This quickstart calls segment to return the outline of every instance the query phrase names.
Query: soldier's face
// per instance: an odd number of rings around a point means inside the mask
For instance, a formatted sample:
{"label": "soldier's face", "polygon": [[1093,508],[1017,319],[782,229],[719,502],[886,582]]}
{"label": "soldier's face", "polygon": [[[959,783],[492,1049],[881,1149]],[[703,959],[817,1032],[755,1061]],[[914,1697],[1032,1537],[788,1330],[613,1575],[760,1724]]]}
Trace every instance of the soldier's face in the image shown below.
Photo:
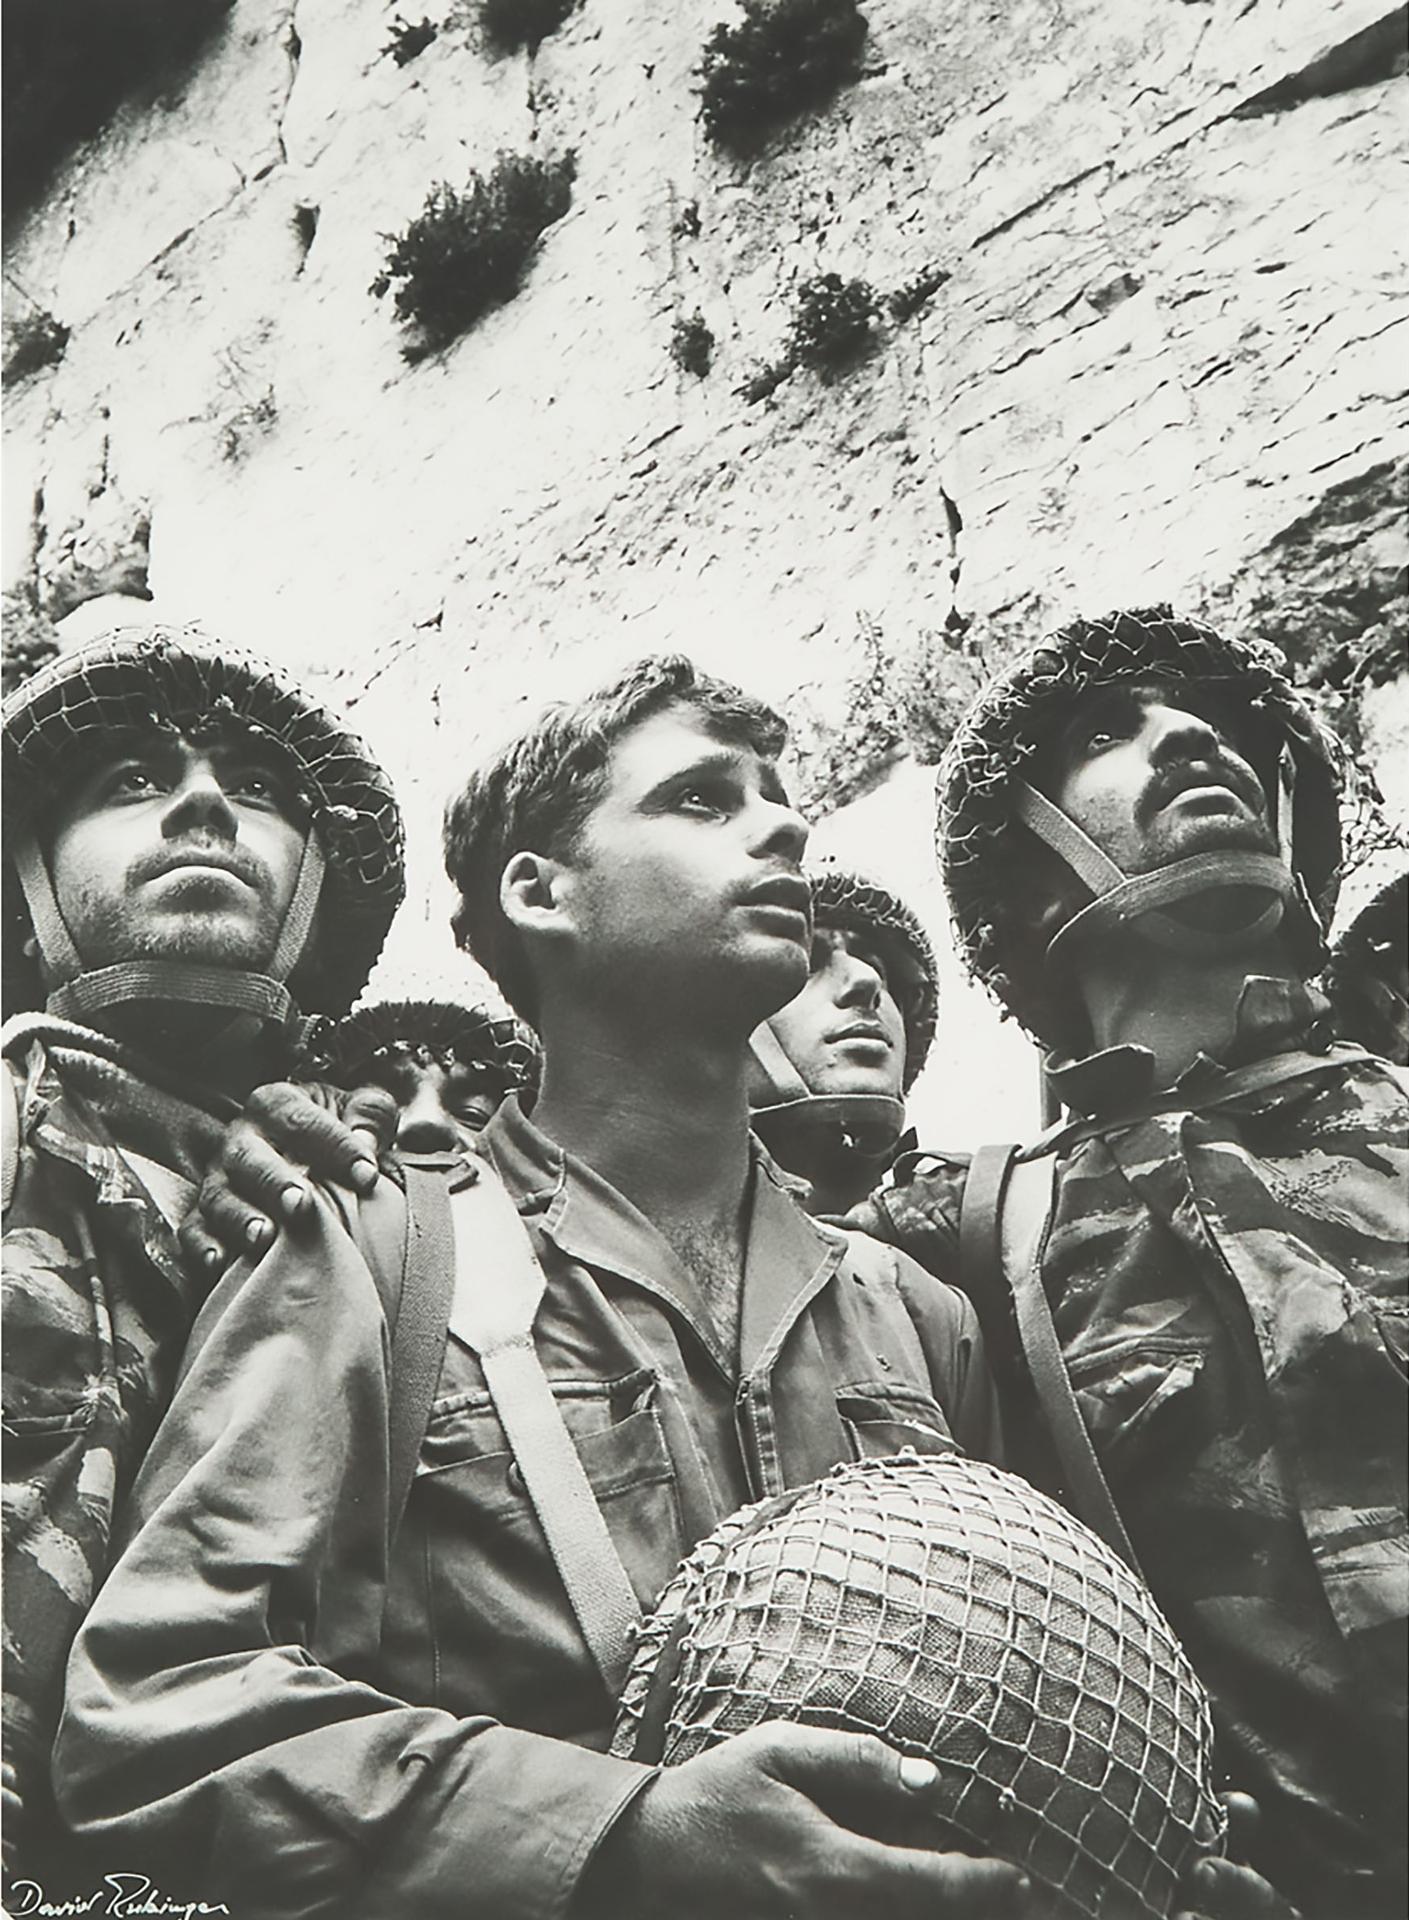
{"label": "soldier's face", "polygon": [[1037,781],[1058,807],[1128,874],[1148,872],[1202,851],[1229,849],[1276,851],[1262,784],[1236,745],[1236,712],[1225,696],[1190,684],[1131,679],[1096,692],[1037,759]]}
{"label": "soldier's face", "polygon": [[396,1144],[410,1152],[451,1151],[471,1141],[493,1116],[503,1097],[503,1087],[496,1077],[478,1068],[453,1061],[448,1066],[413,1054],[394,1058],[374,1068],[367,1078],[393,1095],[399,1108]]}
{"label": "soldier's face", "polygon": [[889,979],[884,948],[864,934],[847,929],[818,926],[813,935],[810,978],[801,992],[769,1022],[784,1050],[808,1089],[814,1094],[859,1093],[901,1097],[906,1059],[905,1023]]}
{"label": "soldier's face", "polygon": [[809,829],[787,800],[774,763],[749,748],[715,738],[687,706],[653,715],[621,738],[613,748],[606,787],[568,861],[575,943],[588,990],[635,997],[643,1018],[667,998],[700,1011],[730,1002],[747,1019],[744,1032],[795,994],[807,978],[811,935],[810,889],[799,868]]}
{"label": "soldier's face", "polygon": [[95,767],[57,813],[47,849],[55,897],[85,965],[91,968],[133,958],[173,958],[209,965],[256,969],[270,961],[294,891],[306,833],[296,797],[272,757],[237,742],[196,746],[182,736],[153,734]]}

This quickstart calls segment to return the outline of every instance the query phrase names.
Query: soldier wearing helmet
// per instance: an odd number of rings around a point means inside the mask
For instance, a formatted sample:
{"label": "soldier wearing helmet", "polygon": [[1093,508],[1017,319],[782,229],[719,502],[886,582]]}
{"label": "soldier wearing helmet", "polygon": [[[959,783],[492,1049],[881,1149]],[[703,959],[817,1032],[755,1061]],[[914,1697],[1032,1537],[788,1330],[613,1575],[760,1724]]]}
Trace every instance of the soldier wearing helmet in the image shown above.
{"label": "soldier wearing helmet", "polygon": [[[1341,860],[1338,751],[1285,679],[1278,655],[1157,607],[1074,623],[1039,644],[990,686],[958,728],[941,777],[940,849],[958,936],[970,966],[1046,1051],[1048,1080],[1071,1117],[1006,1169],[933,1158],[851,1217],[952,1276],[964,1261],[966,1287],[1000,1276],[980,1315],[999,1342],[1021,1335],[1009,1374],[1042,1402],[1041,1434],[1057,1435],[1063,1403],[1089,1439],[1135,1554],[1213,1696],[1230,1778],[1262,1805],[1261,1868],[1306,1915],[1328,1920],[1402,1912],[1406,1588],[1404,1091],[1381,1059],[1333,1040],[1328,1001],[1315,988]],[[1075,1403],[1038,1358],[1033,1301],[1046,1302]],[[1029,1452],[1034,1477],[1054,1474],[1049,1439]],[[1061,1470],[1069,1491],[1082,1476],[1066,1451]]]}
{"label": "soldier wearing helmet", "polygon": [[1409,1064],[1409,873],[1401,872],[1383,883],[1335,939],[1324,984],[1334,1007],[1338,1032],[1402,1067]]}
{"label": "soldier wearing helmet", "polygon": [[349,1090],[371,1085],[381,1087],[397,1101],[396,1146],[411,1153],[443,1152],[470,1143],[492,1117],[507,1094],[518,1091],[530,1095],[537,1085],[541,1052],[531,1029],[512,1016],[496,1018],[488,1009],[439,1000],[386,1000],[359,1008],[339,1022],[330,1041],[329,1072],[334,1083]]}
{"label": "soldier wearing helmet", "polygon": [[7,1826],[7,1858],[54,1890],[55,1861],[44,1858],[48,1761],[70,1641],[105,1570],[122,1502],[170,1392],[200,1294],[178,1256],[175,1229],[224,1124],[258,1081],[294,1066],[312,1015],[340,1016],[365,981],[402,894],[401,824],[392,791],[359,742],[272,667],[227,649],[198,630],[128,629],[58,659],[23,685],[4,708],[5,852],[5,1495],[6,1779],[24,1808]]}
{"label": "soldier wearing helmet", "polygon": [[934,1034],[937,1008],[936,968],[928,937],[911,910],[883,887],[837,868],[824,868],[812,874],[813,926],[810,976],[801,993],[756,1031],[752,1043],[755,1062],[750,1092],[754,1128],[783,1168],[808,1183],[810,1211],[839,1214],[866,1196],[896,1155],[905,1125],[904,1098],[924,1064]]}

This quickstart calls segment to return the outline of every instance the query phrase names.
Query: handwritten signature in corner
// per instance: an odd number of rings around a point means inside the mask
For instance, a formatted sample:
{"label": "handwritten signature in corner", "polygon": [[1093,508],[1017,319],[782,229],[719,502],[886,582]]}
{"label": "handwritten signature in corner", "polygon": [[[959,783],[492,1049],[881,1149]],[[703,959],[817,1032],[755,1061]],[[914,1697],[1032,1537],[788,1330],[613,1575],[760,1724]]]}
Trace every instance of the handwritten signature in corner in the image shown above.
{"label": "handwritten signature in corner", "polygon": [[163,1893],[147,1875],[130,1873],[105,1873],[101,1884],[90,1891],[49,1901],[41,1884],[30,1879],[11,1882],[7,1912],[13,1920],[78,1920],[79,1916],[98,1915],[114,1916],[116,1920],[137,1920],[144,1916],[158,1916],[160,1920],[198,1920],[199,1916],[230,1915],[230,1909],[225,1903],[175,1898]]}

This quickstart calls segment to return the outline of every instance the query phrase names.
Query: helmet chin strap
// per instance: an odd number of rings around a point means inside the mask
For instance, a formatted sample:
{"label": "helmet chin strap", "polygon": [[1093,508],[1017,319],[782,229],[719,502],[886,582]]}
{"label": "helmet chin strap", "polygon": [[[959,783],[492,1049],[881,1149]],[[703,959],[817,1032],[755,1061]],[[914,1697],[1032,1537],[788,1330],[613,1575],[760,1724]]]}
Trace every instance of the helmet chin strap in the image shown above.
{"label": "helmet chin strap", "polygon": [[891,1154],[904,1131],[906,1114],[903,1101],[890,1095],[870,1093],[812,1094],[770,1025],[765,1023],[751,1036],[751,1048],[778,1099],[752,1109],[751,1123],[770,1150],[780,1147],[779,1158],[802,1139],[812,1135],[819,1148],[835,1149],[839,1146],[863,1158],[882,1160]]}
{"label": "helmet chin strap", "polygon": [[[1192,957],[1214,957],[1251,949],[1280,927],[1288,901],[1297,898],[1297,887],[1289,859],[1290,784],[1283,785],[1284,804],[1278,807],[1280,855],[1234,850],[1197,854],[1144,874],[1128,876],[1066,815],[1028,782],[1016,783],[1017,815],[1097,896],[1069,920],[1048,943],[1047,958],[1052,962],[1080,941],[1118,929],[1130,929],[1152,944]],[[1215,929],[1195,928],[1161,910],[1220,889],[1242,889],[1266,896],[1266,903],[1252,918],[1237,926]]]}
{"label": "helmet chin strap", "polygon": [[53,985],[45,1004],[48,1012],[84,1023],[109,1007],[135,1001],[168,1001],[207,1006],[228,1012],[233,1017],[213,1030],[208,1045],[229,1038],[238,1021],[251,1020],[299,1032],[304,1021],[285,984],[306,950],[326,868],[315,833],[308,831],[293,892],[269,966],[263,971],[228,968],[159,957],[136,958],[94,969],[86,968],[58,903],[46,863],[33,834],[20,835],[12,851],[40,954]]}

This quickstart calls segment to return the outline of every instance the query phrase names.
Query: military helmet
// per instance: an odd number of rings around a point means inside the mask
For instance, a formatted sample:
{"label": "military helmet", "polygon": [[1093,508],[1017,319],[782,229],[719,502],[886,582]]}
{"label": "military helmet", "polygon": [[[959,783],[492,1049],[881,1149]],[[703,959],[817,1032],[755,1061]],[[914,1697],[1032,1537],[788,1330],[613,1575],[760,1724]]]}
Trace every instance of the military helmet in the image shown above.
{"label": "military helmet", "polygon": [[906,1055],[904,1086],[907,1092],[922,1070],[935,1034],[938,1006],[937,966],[931,942],[916,915],[903,902],[879,884],[837,867],[818,867],[811,875],[814,925],[855,931],[878,940],[893,963],[888,983],[905,1021]]}
{"label": "military helmet", "polygon": [[1182,1648],[1143,1584],[1087,1527],[1013,1475],[957,1455],[906,1455],[843,1465],[823,1480],[734,1514],[686,1558],[641,1634],[623,1692],[611,1750],[620,1757],[677,1765],[745,1730],[774,1719],[878,1735],[902,1753],[929,1758],[939,1771],[929,1843],[979,1851],[1017,1863],[1050,1897],[1043,1909],[1062,1920],[1165,1920],[1187,1868],[1222,1845],[1225,1819],[1213,1789],[1210,1703]]}
{"label": "military helmet", "polygon": [[351,1087],[365,1083],[380,1064],[403,1056],[418,1064],[476,1068],[497,1079],[505,1092],[537,1087],[542,1050],[532,1030],[514,1016],[499,1017],[483,1006],[469,1007],[441,1000],[400,999],[382,1001],[356,1008],[334,1027],[328,1045],[328,1068],[339,1083]]}
{"label": "military helmet", "polygon": [[[1330,922],[1341,861],[1339,802],[1342,780],[1339,748],[1290,684],[1281,654],[1263,642],[1231,638],[1162,605],[1072,623],[1039,641],[988,685],[962,720],[940,766],[937,839],[957,940],[971,970],[1043,1045],[1063,1045],[1080,1017],[1031,928],[1032,835],[1021,814],[1020,796],[1031,794],[1024,771],[1043,742],[1092,690],[1135,677],[1216,685],[1245,699],[1260,742],[1250,756],[1268,792],[1271,813],[1281,826],[1305,921],[1319,934]],[[1279,797],[1279,784],[1295,779],[1290,807]]]}
{"label": "military helmet", "polygon": [[3,876],[6,946],[5,1013],[40,1008],[45,1002],[38,967],[24,951],[32,921],[18,872],[23,850],[42,829],[47,811],[93,759],[106,755],[133,735],[177,731],[196,741],[236,733],[254,739],[286,765],[309,816],[310,841],[322,858],[317,965],[299,984],[306,1011],[339,1016],[365,984],[404,892],[403,823],[389,780],[359,740],[272,664],[224,645],[197,628],[152,625],[118,629],[88,646],[62,655],[23,684],[4,706],[4,789],[9,818]]}

